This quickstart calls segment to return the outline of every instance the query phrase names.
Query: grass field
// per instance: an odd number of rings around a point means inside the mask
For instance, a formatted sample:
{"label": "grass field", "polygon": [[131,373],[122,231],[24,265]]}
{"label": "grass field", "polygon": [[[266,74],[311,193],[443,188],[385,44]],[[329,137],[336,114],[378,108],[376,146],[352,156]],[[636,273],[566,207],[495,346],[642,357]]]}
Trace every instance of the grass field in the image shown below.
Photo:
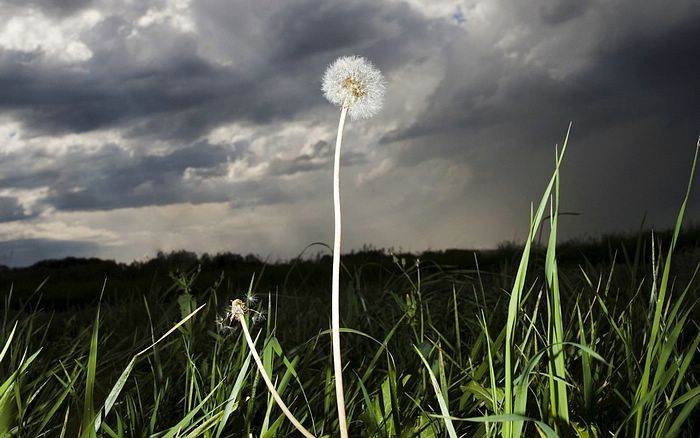
{"label": "grass field", "polygon": [[[675,437],[698,437],[697,406],[700,401],[700,366],[695,354],[700,343],[697,272],[700,267],[699,228],[682,229],[683,203],[675,229],[662,233],[641,232],[630,236],[611,236],[596,242],[571,242],[557,245],[558,165],[540,203],[533,207],[526,244],[482,252],[460,251],[393,255],[377,250],[344,256],[341,280],[345,395],[350,435],[356,437]],[[232,298],[246,299],[251,310],[245,316],[266,370],[281,397],[304,426],[317,437],[338,435],[330,345],[329,257],[265,265],[253,257],[176,254],[129,266],[97,261],[66,260],[0,272],[5,298],[0,342],[0,436],[37,437],[281,437],[300,436],[273,401],[252,358],[240,327],[222,319]],[[540,226],[547,225],[543,245],[537,245]]]}

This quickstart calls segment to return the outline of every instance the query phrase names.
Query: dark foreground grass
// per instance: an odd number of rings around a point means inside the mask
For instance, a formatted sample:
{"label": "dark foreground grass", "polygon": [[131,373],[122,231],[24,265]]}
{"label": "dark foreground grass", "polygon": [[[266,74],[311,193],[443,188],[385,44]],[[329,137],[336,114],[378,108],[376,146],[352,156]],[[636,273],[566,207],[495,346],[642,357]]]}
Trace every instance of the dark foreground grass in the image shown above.
{"label": "dark foreground grass", "polygon": [[[171,289],[156,289],[139,298],[104,300],[99,308],[84,306],[53,311],[34,302],[26,307],[6,306],[3,317],[1,374],[0,430],[9,436],[36,437],[79,436],[88,429],[93,434],[95,416],[115,386],[121,389],[95,435],[101,436],[296,436],[267,393],[250,358],[239,329],[217,326],[216,320],[231,297],[246,295],[247,290],[229,290],[224,281],[189,289],[198,272],[194,269]],[[361,266],[345,275],[344,326],[353,328],[344,335],[350,425],[352,436],[448,436],[426,363],[430,366],[451,417],[481,417],[499,413],[504,403],[504,332],[512,273],[453,269],[439,270],[427,263],[404,263],[398,258],[382,284],[364,281]],[[630,278],[635,267],[625,263],[583,264],[559,272],[569,423],[558,427],[560,436],[635,436],[635,412],[651,339],[655,307],[649,303],[664,259],[656,258],[654,264],[636,266],[637,278]],[[257,309],[268,317],[251,326],[259,349],[280,393],[303,423],[318,436],[333,435],[336,428],[327,332],[329,304],[324,296],[288,287],[285,294],[253,290]],[[700,432],[691,420],[699,396],[700,368],[693,356],[698,346],[698,321],[693,310],[700,292],[696,282],[669,286],[658,326],[659,343],[653,357],[648,387],[656,392],[653,403],[644,407],[646,436],[670,437],[672,426],[679,436],[694,437]],[[557,423],[548,410],[550,390],[546,356],[548,327],[545,282],[534,261],[518,313],[513,354],[516,377],[529,368],[527,416],[552,425]],[[459,436],[498,436],[500,423],[451,420],[451,425]],[[132,359],[203,303],[204,307],[161,342]],[[525,424],[525,436],[536,436],[536,424]],[[669,244],[654,239],[655,253]],[[651,250],[652,235],[640,247]],[[119,376],[131,366],[127,378],[120,383]],[[678,260],[696,257],[691,251]],[[687,259],[676,266],[690,267]]]}
{"label": "dark foreground grass", "polygon": [[[689,244],[677,254],[683,208],[676,228],[670,234],[641,234],[633,250],[611,244],[608,260],[571,257],[577,248],[555,246],[557,223],[552,221],[549,243],[540,251],[527,245],[516,250],[517,258],[480,266],[476,255],[467,268],[435,264],[427,254],[423,259],[395,257],[391,266],[375,262],[346,265],[342,279],[346,403],[351,437],[512,437],[516,436],[633,437],[698,437],[700,426],[693,422],[700,399],[700,366],[695,356],[700,342],[697,304],[700,288],[695,277],[700,266],[697,248]],[[168,287],[153,286],[140,293],[110,294],[110,279],[93,293],[105,292],[100,304],[43,301],[7,287],[0,340],[0,436],[37,437],[281,437],[300,436],[282,414],[265,387],[240,330],[221,319],[232,298],[247,298],[253,310],[246,315],[265,369],[295,416],[316,436],[336,436],[338,431],[329,343],[329,300],[321,285],[329,278],[304,275],[303,266],[288,267],[286,276],[274,279],[278,287],[262,287],[266,272],[260,272],[243,287],[235,274],[205,275],[196,265],[173,274]],[[535,236],[549,199],[551,217],[557,218],[558,168],[530,224],[531,237]],[[569,263],[559,264],[557,251],[568,251]]]}

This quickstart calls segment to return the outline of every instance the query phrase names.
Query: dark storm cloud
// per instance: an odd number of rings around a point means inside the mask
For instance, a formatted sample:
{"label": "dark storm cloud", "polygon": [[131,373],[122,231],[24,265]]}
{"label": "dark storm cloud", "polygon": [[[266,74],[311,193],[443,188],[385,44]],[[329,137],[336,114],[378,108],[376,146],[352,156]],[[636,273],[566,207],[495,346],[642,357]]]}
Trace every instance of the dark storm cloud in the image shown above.
{"label": "dark storm cloud", "polygon": [[[290,119],[324,102],[317,90],[320,85],[320,74],[337,53],[353,50],[382,59],[385,69],[405,62],[404,57],[414,48],[416,38],[427,33],[427,23],[405,6],[364,1],[338,4],[331,8],[321,0],[305,0],[282,5],[275,2],[266,2],[256,25],[275,30],[254,39],[255,33],[243,35],[229,22],[210,44],[223,46],[224,64],[207,58],[201,50],[201,37],[195,34],[177,33],[167,26],[136,27],[134,21],[119,17],[106,18],[82,35],[81,39],[93,53],[92,57],[76,66],[53,62],[42,52],[29,53],[0,50],[0,110],[12,113],[32,132],[46,134],[83,132],[112,127],[126,127],[133,136],[191,141],[224,122],[238,121],[265,124],[282,119]],[[203,25],[242,12],[227,2],[195,2],[195,16],[200,16]],[[255,54],[258,62],[244,62],[246,55],[229,42],[236,38]],[[238,20],[252,18],[244,14]]]}
{"label": "dark storm cloud", "polygon": [[[99,12],[99,22],[78,35],[92,57],[83,61],[66,61],[51,47],[16,50],[0,48],[0,130],[19,122],[18,141],[8,136],[1,163],[0,185],[7,197],[0,199],[0,220],[18,221],[37,209],[53,220],[53,210],[89,211],[179,203],[220,202],[238,208],[282,203],[280,218],[297,208],[314,216],[324,197],[317,183],[332,166],[331,135],[299,140],[307,132],[325,132],[328,104],[319,92],[322,70],[339,55],[358,54],[370,58],[388,77],[387,112],[357,131],[359,141],[383,144],[365,155],[349,148],[343,152],[343,166],[353,165],[357,186],[379,184],[398,207],[384,212],[378,221],[406,220],[406,227],[390,238],[400,244],[436,214],[430,189],[444,189],[443,215],[449,219],[461,204],[484,205],[479,225],[490,231],[486,239],[510,238],[518,217],[526,220],[528,202],[539,195],[552,166],[552,145],[559,143],[570,120],[574,122],[573,140],[564,164],[562,184],[566,207],[583,214],[562,219],[562,225],[579,221],[582,231],[597,233],[638,223],[645,209],[671,212],[679,202],[664,189],[684,187],[688,155],[697,139],[700,110],[696,98],[700,58],[692,42],[700,40],[700,11],[695,0],[637,2],[633,0],[576,2],[557,0],[440,3],[388,1],[268,0],[197,0],[182,9],[193,28],[183,31],[166,13],[142,27],[149,11],[176,4],[163,0],[141,2],[12,0],[10,10],[39,9],[59,25],[89,7]],[[55,136],[60,152],[41,145],[42,135]],[[448,220],[444,235],[463,236],[463,229]],[[228,134],[247,141],[232,145],[214,143]],[[32,190],[32,203],[21,199],[12,189]],[[70,243],[45,247],[59,254]],[[374,197],[367,205],[385,205],[385,201]],[[91,251],[77,242],[73,252]],[[109,219],[96,226],[113,229]],[[311,220],[299,226],[319,229]],[[158,154],[145,150],[153,141]],[[428,231],[419,236],[431,243]],[[428,187],[452,183],[455,187]],[[251,134],[231,133],[238,128]],[[96,141],[101,135],[114,140]]]}
{"label": "dark storm cloud", "polygon": [[13,7],[18,9],[23,8],[36,8],[49,15],[61,17],[70,15],[87,7],[93,4],[95,0],[4,0],[6,3],[6,7]]}
{"label": "dark storm cloud", "polygon": [[550,25],[559,25],[576,18],[582,14],[588,9],[589,5],[587,2],[572,2],[564,0],[547,0],[539,7],[539,13],[543,23]]}
{"label": "dark storm cloud", "polygon": [[33,215],[29,215],[25,213],[23,206],[19,203],[18,199],[14,197],[0,196],[0,222],[7,222],[11,221],[24,220],[33,217]]}
{"label": "dark storm cloud", "polygon": [[66,163],[75,163],[64,166],[64,170],[51,185],[45,203],[61,210],[106,210],[125,207],[140,207],[150,205],[163,205],[181,202],[201,203],[228,200],[225,193],[198,187],[197,181],[188,181],[185,174],[188,169],[208,177],[219,176],[226,172],[225,166],[228,160],[235,160],[245,153],[245,145],[239,144],[228,147],[200,142],[187,147],[162,156],[149,155],[132,157],[128,152],[115,145],[109,145],[90,155],[83,154],[76,164],[77,157],[69,155],[62,160]]}
{"label": "dark storm cloud", "polygon": [[[436,21],[428,20],[405,4],[397,2],[380,2],[372,1],[336,2],[331,6],[327,0],[305,0],[294,2],[290,2],[288,6],[277,11],[270,19],[271,24],[277,24],[275,34],[284,36],[274,40],[272,59],[277,63],[300,65],[322,55],[320,69],[308,73],[319,76],[324,66],[338,56],[356,52],[375,60],[380,60],[383,72],[389,72],[396,68],[404,67],[410,58],[420,57],[428,45],[438,43],[442,24]],[[311,76],[311,80],[318,82],[317,77]]]}
{"label": "dark storm cloud", "polygon": [[[661,31],[637,32],[600,38],[607,43],[597,46],[587,67],[561,79],[536,66],[525,66],[515,71],[506,68],[507,60],[494,55],[483,58],[490,71],[498,72],[499,80],[494,82],[487,74],[466,88],[456,88],[451,84],[439,86],[430,103],[414,124],[388,133],[380,140],[384,144],[451,132],[455,135],[477,135],[492,128],[504,127],[506,133],[529,145],[549,146],[569,120],[585,128],[579,135],[650,117],[671,128],[682,131],[684,138],[696,132],[700,111],[693,90],[700,89],[700,58],[690,41],[700,40],[700,13],[688,16],[677,25]],[[424,149],[419,145],[414,149],[408,148],[403,151],[405,163],[409,163],[426,154],[442,155],[445,151],[439,148]],[[442,147],[449,148],[455,143],[445,143]],[[448,74],[443,81],[447,83],[451,79]]]}
{"label": "dark storm cloud", "polygon": [[[72,211],[89,211],[181,203],[199,204],[213,202],[227,202],[234,208],[273,204],[292,200],[300,196],[292,185],[278,181],[278,177],[317,170],[328,166],[328,152],[324,142],[317,144],[313,155],[303,154],[290,160],[275,159],[270,162],[264,175],[259,178],[232,182],[221,179],[214,185],[208,184],[207,180],[226,175],[228,163],[247,158],[258,160],[248,150],[248,143],[241,141],[229,146],[211,144],[202,141],[164,155],[152,155],[134,156],[116,145],[108,145],[91,154],[68,154],[55,164],[63,170],[46,171],[46,175],[55,175],[54,179],[48,182],[49,193],[41,203],[59,210]],[[344,160],[349,166],[363,161],[363,155],[351,152]],[[15,175],[10,181],[24,181],[24,175]]]}
{"label": "dark storm cloud", "polygon": [[[109,128],[122,128],[133,141],[164,140],[181,149],[163,156],[131,156],[118,145],[106,145],[97,152],[76,152],[55,158],[53,164],[39,168],[26,152],[0,178],[3,187],[28,188],[50,187],[48,195],[41,203],[62,210],[97,210],[188,202],[196,203],[229,201],[236,206],[279,202],[286,193],[271,188],[271,183],[240,182],[218,191],[185,179],[185,169],[200,180],[220,176],[227,158],[237,160],[240,155],[206,143],[187,147],[213,127],[236,120],[261,126],[282,119],[291,119],[316,106],[327,105],[319,90],[321,72],[336,55],[353,52],[380,59],[385,70],[400,67],[412,53],[424,50],[434,42],[429,30],[429,22],[405,5],[362,1],[332,5],[320,0],[305,0],[286,3],[260,2],[255,5],[233,5],[227,1],[204,1],[193,4],[193,14],[202,31],[197,34],[178,33],[163,24],[138,29],[134,17],[109,16],[82,34],[81,40],[92,51],[92,58],[77,64],[58,63],[42,51],[24,52],[0,49],[0,112],[9,113],[23,124],[24,135],[78,133]],[[328,167],[333,156],[329,143],[320,140],[310,153],[287,159],[273,158],[268,164],[268,177],[295,175]],[[345,166],[365,163],[364,155],[347,150],[342,159]],[[202,40],[218,48],[218,61],[201,50]],[[253,52],[257,62],[248,62],[246,50]],[[258,33],[259,26],[275,31]]]}
{"label": "dark storm cloud", "polygon": [[[61,173],[60,169],[56,168],[46,169],[33,169],[30,164],[25,167],[8,167],[3,170],[3,175],[0,179],[0,187],[8,187],[22,189],[34,189],[48,186],[58,179]],[[15,156],[5,157],[7,162],[22,163],[28,162]]]}
{"label": "dark storm cloud", "polygon": [[32,264],[38,260],[47,259],[61,259],[69,256],[78,257],[92,257],[98,252],[99,247],[95,242],[79,241],[44,239],[16,239],[18,240],[0,241],[0,265],[16,267],[27,266]]}
{"label": "dark storm cloud", "polygon": [[[301,154],[291,159],[283,159],[277,158],[270,160],[268,170],[269,175],[291,175],[304,172],[308,172],[323,169],[330,169],[332,166],[333,152],[332,145],[326,141],[319,141],[313,145],[311,153],[305,154]],[[348,151],[341,156],[341,163],[343,167],[347,167],[366,163],[367,161],[364,154],[352,151]]]}
{"label": "dark storm cloud", "polygon": [[[68,66],[52,66],[40,53],[28,60],[28,54],[5,51],[0,54],[0,109],[14,113],[29,131],[45,134],[76,133],[136,123],[133,134],[151,137],[167,136],[194,139],[211,123],[203,114],[211,114],[210,119],[221,120],[222,113],[215,110],[221,95],[242,94],[243,86],[225,70],[211,64],[184,49],[182,53],[174,53],[149,65],[132,68],[121,64],[130,62],[117,52],[96,55],[87,71],[78,71]],[[211,113],[199,113],[211,109]]]}

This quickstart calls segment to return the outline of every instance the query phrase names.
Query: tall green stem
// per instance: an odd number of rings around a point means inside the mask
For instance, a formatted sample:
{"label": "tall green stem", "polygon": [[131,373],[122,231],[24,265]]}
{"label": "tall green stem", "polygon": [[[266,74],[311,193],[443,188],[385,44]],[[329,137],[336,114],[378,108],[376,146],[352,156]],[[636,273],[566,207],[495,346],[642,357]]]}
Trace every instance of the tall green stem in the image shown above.
{"label": "tall green stem", "polygon": [[336,399],[340,432],[341,438],[348,438],[343,386],[340,335],[339,285],[341,238],[341,218],[339,176],[342,136],[348,106],[344,105],[342,108],[338,127],[335,151],[333,181],[334,207],[335,227],[333,253],[332,276],[332,319],[331,323],[333,360],[335,380]]}

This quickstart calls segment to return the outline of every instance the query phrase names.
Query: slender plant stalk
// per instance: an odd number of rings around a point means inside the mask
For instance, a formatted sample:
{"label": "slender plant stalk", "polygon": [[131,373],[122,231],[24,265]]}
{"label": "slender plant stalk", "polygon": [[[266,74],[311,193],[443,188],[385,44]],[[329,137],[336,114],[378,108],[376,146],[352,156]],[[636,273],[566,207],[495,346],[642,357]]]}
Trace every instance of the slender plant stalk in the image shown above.
{"label": "slender plant stalk", "polygon": [[277,392],[265,370],[261,360],[256,350],[255,346],[243,317],[238,318],[242,328],[247,342],[254,360],[267,387],[276,402],[290,422],[307,438],[315,438],[315,436],[306,429],[301,424],[290,411]]}
{"label": "slender plant stalk", "polygon": [[343,385],[340,339],[340,316],[339,303],[340,299],[339,286],[341,240],[341,215],[339,181],[340,158],[341,154],[342,136],[347,110],[347,104],[342,107],[338,128],[335,150],[333,181],[334,209],[335,224],[332,271],[332,319],[331,323],[333,360],[335,380],[336,400],[340,433],[341,438],[348,438]]}

